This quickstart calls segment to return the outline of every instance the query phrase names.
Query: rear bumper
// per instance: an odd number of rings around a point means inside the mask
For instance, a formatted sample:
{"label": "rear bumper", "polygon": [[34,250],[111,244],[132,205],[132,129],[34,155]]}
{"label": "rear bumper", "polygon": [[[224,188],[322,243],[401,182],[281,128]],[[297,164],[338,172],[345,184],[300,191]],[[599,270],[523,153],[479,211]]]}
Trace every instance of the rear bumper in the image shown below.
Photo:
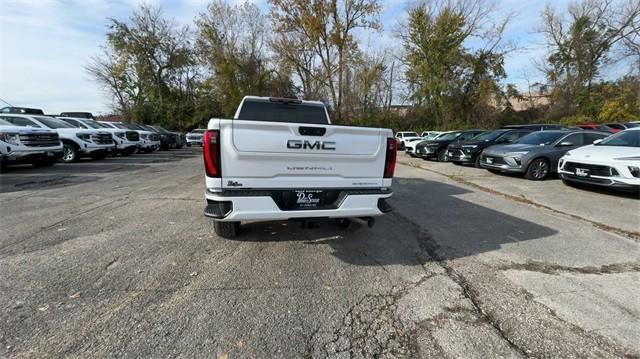
{"label": "rear bumper", "polygon": [[392,196],[392,191],[381,191],[343,190],[333,209],[282,210],[268,191],[246,191],[242,193],[235,191],[230,191],[226,193],[216,193],[206,192],[207,205],[205,209],[204,215],[219,221],[260,221],[283,220],[298,218],[343,218],[380,216],[393,210],[385,200]]}

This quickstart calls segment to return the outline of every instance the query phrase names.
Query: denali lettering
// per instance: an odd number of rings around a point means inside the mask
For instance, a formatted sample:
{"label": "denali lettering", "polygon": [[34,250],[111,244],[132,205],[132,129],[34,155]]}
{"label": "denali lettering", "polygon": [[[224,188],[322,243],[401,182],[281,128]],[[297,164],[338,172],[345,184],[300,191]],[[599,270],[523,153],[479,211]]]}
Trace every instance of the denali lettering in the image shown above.
{"label": "denali lettering", "polygon": [[287,148],[294,149],[306,149],[327,150],[335,150],[335,142],[324,141],[292,140],[287,140]]}

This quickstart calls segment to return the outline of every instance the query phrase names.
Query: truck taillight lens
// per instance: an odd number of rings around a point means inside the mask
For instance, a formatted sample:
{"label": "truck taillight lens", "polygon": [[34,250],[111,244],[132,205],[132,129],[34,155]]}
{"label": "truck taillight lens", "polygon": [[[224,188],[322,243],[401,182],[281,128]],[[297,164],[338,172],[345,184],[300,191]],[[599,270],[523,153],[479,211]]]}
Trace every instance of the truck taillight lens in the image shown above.
{"label": "truck taillight lens", "polygon": [[220,145],[220,138],[218,130],[207,130],[204,135],[203,140],[203,153],[206,176],[210,177],[221,177]]}
{"label": "truck taillight lens", "polygon": [[386,154],[384,172],[384,178],[392,178],[394,174],[396,164],[397,150],[397,146],[398,144],[396,138],[387,138]]}

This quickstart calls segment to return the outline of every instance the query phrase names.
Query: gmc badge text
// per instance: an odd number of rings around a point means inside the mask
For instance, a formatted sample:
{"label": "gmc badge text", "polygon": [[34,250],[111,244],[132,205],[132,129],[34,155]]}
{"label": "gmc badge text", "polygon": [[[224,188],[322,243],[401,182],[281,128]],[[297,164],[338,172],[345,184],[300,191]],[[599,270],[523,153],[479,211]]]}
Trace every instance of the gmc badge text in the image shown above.
{"label": "gmc badge text", "polygon": [[307,149],[328,150],[335,150],[335,142],[323,141],[319,141],[297,140],[287,140],[287,148],[292,149]]}

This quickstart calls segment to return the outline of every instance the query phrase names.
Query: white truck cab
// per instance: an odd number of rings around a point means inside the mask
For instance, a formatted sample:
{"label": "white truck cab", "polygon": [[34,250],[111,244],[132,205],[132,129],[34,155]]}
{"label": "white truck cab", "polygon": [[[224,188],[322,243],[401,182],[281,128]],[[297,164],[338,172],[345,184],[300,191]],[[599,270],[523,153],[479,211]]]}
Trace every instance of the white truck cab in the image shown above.
{"label": "white truck cab", "polygon": [[392,210],[386,201],[392,194],[391,186],[396,160],[397,144],[390,129],[331,125],[325,106],[320,102],[247,96],[241,102],[233,119],[211,119],[203,138],[203,150],[206,178],[206,216],[213,219],[215,232],[222,237],[235,237],[241,221],[263,221],[318,217],[344,219],[372,225],[374,218]]}
{"label": "white truck cab", "polygon": [[74,162],[78,160],[82,157],[90,157],[93,159],[103,159],[109,155],[115,149],[111,135],[109,132],[90,129],[77,128],[62,120],[54,117],[41,115],[2,114],[2,119],[16,126],[46,129],[53,130],[57,132],[63,145],[63,155],[61,159],[64,162]]}
{"label": "white truck cab", "polygon": [[54,165],[63,154],[63,147],[57,132],[50,130],[22,127],[16,126],[2,119],[3,115],[0,115],[0,168],[4,167],[8,164],[29,163],[37,167]]}

